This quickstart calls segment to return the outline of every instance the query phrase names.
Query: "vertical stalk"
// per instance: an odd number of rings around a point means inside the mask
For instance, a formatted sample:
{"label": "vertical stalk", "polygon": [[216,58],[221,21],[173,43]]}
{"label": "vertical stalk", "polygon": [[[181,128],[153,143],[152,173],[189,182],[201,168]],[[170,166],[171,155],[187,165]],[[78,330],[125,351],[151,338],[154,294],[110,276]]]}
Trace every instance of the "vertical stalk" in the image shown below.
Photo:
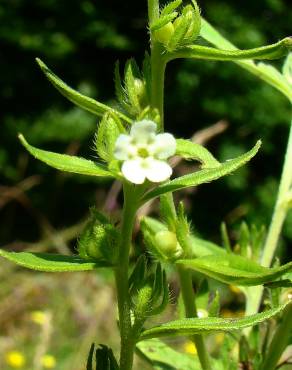
{"label": "vertical stalk", "polygon": [[121,241],[119,247],[118,263],[115,272],[116,283],[119,314],[119,320],[121,341],[120,362],[120,370],[131,370],[133,363],[133,357],[135,345],[135,342],[132,336],[132,329],[130,311],[130,304],[128,284],[129,255],[132,237],[132,232],[134,225],[136,212],[138,207],[138,201],[134,186],[125,183],[123,188],[124,192],[124,201],[121,234]]}
{"label": "vertical stalk", "polygon": [[[150,33],[151,49],[151,76],[152,74],[151,83],[151,97],[150,101],[152,109],[157,109],[160,115],[161,131],[163,131],[164,127],[164,88],[165,70],[167,61],[163,53],[163,46],[159,43],[154,40],[152,33]],[[155,21],[159,16],[159,0],[148,0],[148,8],[149,24]]]}
{"label": "vertical stalk", "polygon": [[277,364],[285,348],[288,343],[292,328],[292,319],[291,321],[292,313],[292,306],[290,303],[286,308],[283,314],[283,318],[276,331],[270,344],[263,364],[260,370],[272,370],[276,369]]}
{"label": "vertical stalk", "polygon": [[[270,266],[276,250],[281,232],[287,213],[288,209],[285,204],[285,198],[291,187],[292,183],[292,172],[291,168],[292,166],[292,121],[289,136],[287,147],[283,168],[276,202],[272,218],[262,256],[261,260],[261,264],[265,266]],[[249,288],[249,298],[247,303],[246,314],[250,315],[258,312],[263,294],[263,286],[256,286],[258,287]]]}
{"label": "vertical stalk", "polygon": [[[185,314],[187,318],[197,317],[197,310],[195,302],[195,297],[193,289],[192,282],[191,273],[187,269],[182,266],[178,266],[178,272],[180,283],[182,296],[184,304],[185,310]],[[203,339],[202,335],[193,335],[191,338],[195,344],[200,362],[203,370],[212,370],[210,359]]]}
{"label": "vertical stalk", "polygon": [[161,45],[155,42],[152,44],[151,55],[151,69],[152,73],[151,90],[151,107],[158,109],[160,116],[160,130],[164,132],[164,83],[165,77],[166,61],[162,53],[163,49]]}
{"label": "vertical stalk", "polygon": [[[166,57],[163,54],[163,48],[160,43],[155,42],[153,39],[153,34],[150,35],[151,41],[151,72],[152,76],[151,81],[151,107],[158,110],[160,115],[161,131],[164,131],[164,86],[165,72],[167,61]],[[186,317],[194,317],[198,315],[196,310],[194,294],[192,286],[192,282],[190,273],[182,267],[178,269],[186,314]],[[211,370],[210,360],[204,344],[203,337],[199,335],[193,336],[193,337],[201,364],[203,370]],[[159,0],[148,0],[148,5],[149,25],[159,17]]]}

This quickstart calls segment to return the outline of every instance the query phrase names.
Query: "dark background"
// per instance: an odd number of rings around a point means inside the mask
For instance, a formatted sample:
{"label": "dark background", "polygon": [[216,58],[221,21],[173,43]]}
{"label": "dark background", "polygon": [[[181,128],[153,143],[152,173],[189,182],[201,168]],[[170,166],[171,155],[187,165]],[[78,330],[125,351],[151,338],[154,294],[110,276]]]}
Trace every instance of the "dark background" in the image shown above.
{"label": "dark background", "polygon": [[[96,117],[75,107],[65,99],[48,83],[33,59],[38,56],[58,75],[70,85],[103,102],[110,103],[114,100],[113,67],[118,59],[123,66],[126,59],[133,56],[140,64],[149,43],[146,27],[146,1],[89,1],[41,0],[37,1],[19,0],[1,0],[0,5],[0,99],[1,103],[0,118],[1,129],[0,140],[0,246],[15,244],[16,248],[21,248],[17,241],[35,242],[41,238],[47,228],[60,229],[76,224],[86,216],[89,206],[95,204],[101,209],[109,183],[99,183],[96,179],[59,173],[30,157],[19,143],[16,136],[21,131],[32,144],[47,149],[90,157],[95,157],[92,142],[97,121]],[[189,137],[196,131],[207,127],[223,119],[230,125],[223,135],[213,138],[207,146],[219,160],[231,158],[249,149],[260,137],[263,141],[262,149],[255,159],[243,169],[228,177],[211,184],[201,186],[194,194],[187,194],[190,216],[197,232],[205,237],[219,242],[219,227],[222,219],[226,221],[232,235],[243,220],[259,225],[268,223],[270,219],[288,135],[290,116],[289,102],[271,87],[231,63],[190,61],[177,61],[168,66],[166,80],[166,130],[183,137]],[[291,33],[292,15],[290,1],[276,0],[246,1],[218,1],[206,0],[200,2],[203,16],[240,48],[249,48],[275,42]],[[292,241],[292,218],[290,214],[284,230],[284,245]],[[281,67],[283,60],[273,64]]]}

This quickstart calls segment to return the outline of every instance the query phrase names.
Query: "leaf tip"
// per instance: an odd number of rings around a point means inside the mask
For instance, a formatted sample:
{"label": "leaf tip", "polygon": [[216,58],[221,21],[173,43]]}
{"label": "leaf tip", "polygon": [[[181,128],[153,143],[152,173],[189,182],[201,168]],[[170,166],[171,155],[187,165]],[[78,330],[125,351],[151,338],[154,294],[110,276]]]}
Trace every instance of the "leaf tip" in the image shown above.
{"label": "leaf tip", "polygon": [[27,147],[28,144],[26,140],[23,135],[24,134],[19,133],[18,136],[18,138],[23,146]]}

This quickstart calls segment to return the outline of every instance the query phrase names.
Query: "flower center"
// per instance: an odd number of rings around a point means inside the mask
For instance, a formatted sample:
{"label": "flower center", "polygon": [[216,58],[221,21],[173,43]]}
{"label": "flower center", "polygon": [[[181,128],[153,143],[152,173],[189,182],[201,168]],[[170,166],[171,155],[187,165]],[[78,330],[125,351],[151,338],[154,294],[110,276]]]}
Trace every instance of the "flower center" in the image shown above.
{"label": "flower center", "polygon": [[141,158],[145,158],[149,157],[149,153],[147,149],[145,148],[139,148],[137,152],[137,153]]}

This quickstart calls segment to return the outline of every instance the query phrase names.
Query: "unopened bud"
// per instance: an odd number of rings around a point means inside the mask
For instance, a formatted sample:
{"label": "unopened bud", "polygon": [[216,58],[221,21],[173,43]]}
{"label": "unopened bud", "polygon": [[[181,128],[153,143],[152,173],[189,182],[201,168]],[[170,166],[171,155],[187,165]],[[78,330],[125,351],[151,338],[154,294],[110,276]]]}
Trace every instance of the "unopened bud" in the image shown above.
{"label": "unopened bud", "polygon": [[168,22],[168,23],[156,31],[154,33],[154,37],[155,41],[157,41],[165,45],[167,44],[174,32],[174,25],[171,23],[173,22]]}
{"label": "unopened bud", "polygon": [[176,234],[172,232],[165,230],[163,231],[159,231],[159,232],[155,234],[154,238],[157,248],[166,256],[172,258],[176,258],[180,256],[182,252],[182,249],[180,245],[177,240]]}

